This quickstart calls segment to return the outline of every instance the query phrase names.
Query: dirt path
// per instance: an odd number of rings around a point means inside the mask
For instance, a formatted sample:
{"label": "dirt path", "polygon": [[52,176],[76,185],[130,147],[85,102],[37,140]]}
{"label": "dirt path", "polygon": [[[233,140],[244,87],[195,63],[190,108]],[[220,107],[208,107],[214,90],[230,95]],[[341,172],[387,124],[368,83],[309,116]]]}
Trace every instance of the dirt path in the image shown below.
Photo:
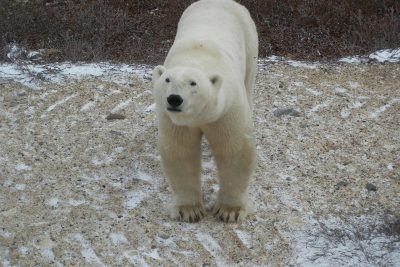
{"label": "dirt path", "polygon": [[[400,266],[400,240],[398,235],[400,196],[400,64],[339,65],[335,64],[308,65],[296,67],[284,62],[261,64],[255,96],[255,131],[259,164],[250,190],[257,211],[243,224],[226,224],[218,222],[210,215],[196,225],[171,221],[165,210],[170,196],[161,172],[156,147],[156,128],[150,81],[133,76],[110,79],[107,75],[49,82],[37,75],[30,81],[19,82],[0,78],[0,265],[7,266],[191,266],[261,266]],[[215,169],[208,146],[204,143],[203,172],[204,201],[211,208],[218,188]],[[126,119],[106,119],[110,113],[122,114]]]}

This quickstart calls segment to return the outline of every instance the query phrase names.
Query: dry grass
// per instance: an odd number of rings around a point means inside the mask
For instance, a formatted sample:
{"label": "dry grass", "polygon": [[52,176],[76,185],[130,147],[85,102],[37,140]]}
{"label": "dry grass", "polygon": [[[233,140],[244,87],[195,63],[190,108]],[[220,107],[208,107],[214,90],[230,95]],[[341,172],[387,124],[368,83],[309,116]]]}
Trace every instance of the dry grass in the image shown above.
{"label": "dry grass", "polygon": [[[60,60],[85,61],[112,60],[128,62],[141,62],[154,63],[162,60],[174,36],[177,22],[183,10],[193,1],[189,0],[178,1],[174,0],[135,1],[129,0],[32,0],[26,1],[4,0],[0,8],[0,39],[0,59],[6,60],[5,47],[7,43],[16,42],[30,49],[51,48],[61,51],[48,57],[50,61]],[[400,2],[396,0],[289,0],[263,0],[241,0],[240,2],[248,7],[256,22],[260,36],[260,55],[264,57],[272,54],[300,59],[330,59],[350,54],[363,54],[382,48],[394,48],[400,46]]]}

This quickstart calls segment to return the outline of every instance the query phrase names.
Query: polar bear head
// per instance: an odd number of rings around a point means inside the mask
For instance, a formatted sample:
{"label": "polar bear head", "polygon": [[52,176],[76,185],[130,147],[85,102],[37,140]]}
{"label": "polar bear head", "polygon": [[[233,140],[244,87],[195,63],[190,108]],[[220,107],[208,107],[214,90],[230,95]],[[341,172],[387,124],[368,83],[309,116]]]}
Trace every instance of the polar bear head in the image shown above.
{"label": "polar bear head", "polygon": [[217,113],[221,108],[219,103],[221,99],[220,89],[222,82],[221,76],[217,75],[212,75],[209,77],[202,71],[195,68],[185,67],[175,67],[167,69],[163,66],[157,66],[153,72],[153,77],[154,93],[156,104],[158,110],[167,114],[174,124],[181,126],[188,126],[197,127],[214,120],[218,116]]}

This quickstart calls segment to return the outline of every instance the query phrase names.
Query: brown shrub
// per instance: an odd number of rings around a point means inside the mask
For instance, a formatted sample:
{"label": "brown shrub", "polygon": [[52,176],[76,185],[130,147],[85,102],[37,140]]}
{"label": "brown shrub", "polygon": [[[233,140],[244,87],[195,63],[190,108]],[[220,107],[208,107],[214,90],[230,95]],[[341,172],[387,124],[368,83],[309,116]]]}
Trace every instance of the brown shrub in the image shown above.
{"label": "brown shrub", "polygon": [[[25,1],[3,0],[0,9],[0,53],[5,60],[5,44],[12,42],[16,42],[32,50],[43,48],[53,48],[61,51],[61,55],[52,60],[92,61],[111,60],[127,62],[138,62],[157,63],[161,61],[169,47],[176,31],[176,26],[182,12],[194,0],[155,0],[151,1],[139,0],[135,1],[129,0],[33,0]],[[351,54],[363,54],[383,48],[395,48],[400,46],[400,1],[396,0],[246,0],[239,0],[250,10],[257,25],[260,37],[260,56],[277,55],[300,59],[329,59]]]}

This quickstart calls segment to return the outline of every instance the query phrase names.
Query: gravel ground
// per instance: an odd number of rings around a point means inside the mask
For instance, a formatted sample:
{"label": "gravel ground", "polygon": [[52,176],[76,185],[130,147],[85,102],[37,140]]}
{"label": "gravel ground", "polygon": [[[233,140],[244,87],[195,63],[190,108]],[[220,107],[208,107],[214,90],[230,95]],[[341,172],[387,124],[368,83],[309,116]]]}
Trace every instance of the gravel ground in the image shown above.
{"label": "gravel ground", "polygon": [[[242,224],[223,224],[210,215],[194,224],[170,221],[166,209],[170,196],[168,187],[162,176],[156,144],[157,131],[150,82],[147,74],[118,74],[119,65],[113,67],[114,73],[62,79],[59,67],[44,68],[53,78],[29,71],[23,80],[6,78],[0,74],[0,266],[234,266],[400,266],[399,208],[400,200],[400,64],[310,64],[278,61],[261,63],[256,85],[254,117],[259,162],[250,191],[256,211]],[[210,150],[204,141],[203,166],[204,203],[211,209],[218,188],[216,172]]]}

